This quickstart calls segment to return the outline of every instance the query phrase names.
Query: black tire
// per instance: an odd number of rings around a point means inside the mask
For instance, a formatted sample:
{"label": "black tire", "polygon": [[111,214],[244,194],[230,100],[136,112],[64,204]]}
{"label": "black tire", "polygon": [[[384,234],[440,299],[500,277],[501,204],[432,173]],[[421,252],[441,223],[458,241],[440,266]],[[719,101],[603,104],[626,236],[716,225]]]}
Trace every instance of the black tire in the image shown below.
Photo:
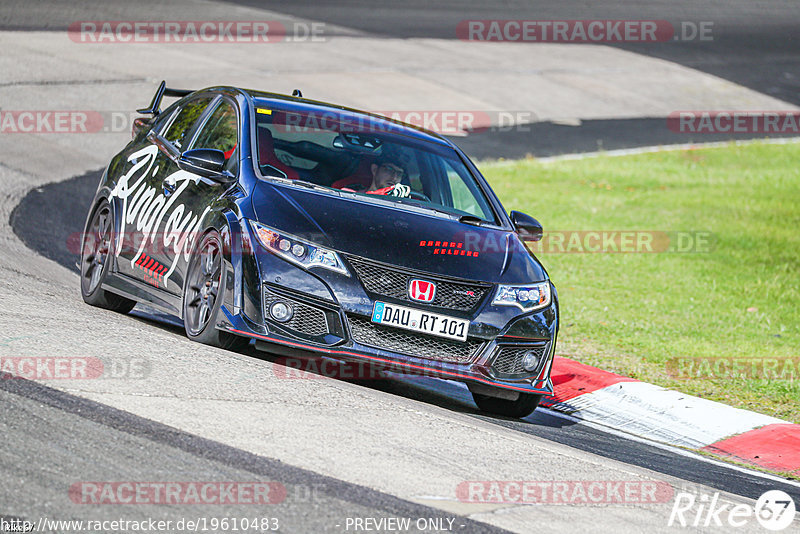
{"label": "black tire", "polygon": [[183,300],[183,317],[186,334],[189,339],[204,344],[231,350],[240,350],[248,345],[250,339],[219,330],[215,327],[223,299],[224,288],[222,286],[223,262],[222,245],[219,233],[213,230],[204,235],[190,258]]}
{"label": "black tire", "polygon": [[514,418],[523,418],[533,413],[541,401],[542,395],[538,394],[529,394],[521,393],[518,399],[513,401],[474,393],[472,393],[474,401],[481,411],[493,414]]}
{"label": "black tire", "polygon": [[102,289],[102,284],[106,277],[112,261],[110,251],[113,238],[113,222],[110,203],[103,199],[96,208],[84,232],[82,242],[80,267],[81,271],[81,292],[84,302],[93,306],[111,310],[121,313],[129,313],[137,302]]}

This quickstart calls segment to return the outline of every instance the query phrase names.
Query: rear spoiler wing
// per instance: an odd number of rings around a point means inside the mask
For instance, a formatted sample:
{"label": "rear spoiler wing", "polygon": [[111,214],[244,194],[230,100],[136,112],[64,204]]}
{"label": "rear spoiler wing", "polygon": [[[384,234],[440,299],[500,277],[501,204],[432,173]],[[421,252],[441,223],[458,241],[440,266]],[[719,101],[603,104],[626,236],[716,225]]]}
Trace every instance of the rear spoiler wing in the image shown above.
{"label": "rear spoiler wing", "polygon": [[148,114],[153,115],[153,117],[157,116],[160,112],[160,104],[163,96],[178,97],[184,97],[194,92],[193,90],[177,89],[166,87],[166,82],[162,80],[148,108],[138,109],[137,112],[141,114]]}

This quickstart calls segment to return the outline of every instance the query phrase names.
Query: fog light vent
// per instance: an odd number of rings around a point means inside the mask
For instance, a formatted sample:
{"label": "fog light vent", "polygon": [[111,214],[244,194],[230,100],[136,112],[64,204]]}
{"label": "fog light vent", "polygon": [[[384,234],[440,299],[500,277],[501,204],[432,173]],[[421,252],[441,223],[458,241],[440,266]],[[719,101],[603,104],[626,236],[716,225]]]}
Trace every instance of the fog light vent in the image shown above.
{"label": "fog light vent", "polygon": [[522,365],[525,370],[529,372],[533,372],[538,368],[541,351],[528,350],[524,353],[522,361]]}
{"label": "fog light vent", "polygon": [[499,378],[520,378],[524,376],[529,376],[541,369],[549,354],[549,343],[543,342],[526,346],[514,345],[510,346],[506,345],[500,347],[492,363],[492,370],[495,376]]}
{"label": "fog light vent", "polygon": [[293,308],[288,302],[281,300],[275,300],[269,307],[269,312],[272,318],[277,321],[283,323],[288,322],[293,317]]}

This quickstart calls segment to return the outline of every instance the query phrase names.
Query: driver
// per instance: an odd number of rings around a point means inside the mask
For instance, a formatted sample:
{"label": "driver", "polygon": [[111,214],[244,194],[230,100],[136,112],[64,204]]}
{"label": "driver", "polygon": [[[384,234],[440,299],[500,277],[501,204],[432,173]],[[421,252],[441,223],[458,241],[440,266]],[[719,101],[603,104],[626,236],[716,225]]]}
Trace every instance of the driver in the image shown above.
{"label": "driver", "polygon": [[386,155],[382,155],[370,167],[373,178],[371,183],[365,190],[361,191],[354,189],[350,186],[342,190],[357,192],[365,192],[369,194],[386,195],[407,198],[411,196],[411,190],[410,186],[400,183],[405,177],[407,173],[403,164],[396,158]]}

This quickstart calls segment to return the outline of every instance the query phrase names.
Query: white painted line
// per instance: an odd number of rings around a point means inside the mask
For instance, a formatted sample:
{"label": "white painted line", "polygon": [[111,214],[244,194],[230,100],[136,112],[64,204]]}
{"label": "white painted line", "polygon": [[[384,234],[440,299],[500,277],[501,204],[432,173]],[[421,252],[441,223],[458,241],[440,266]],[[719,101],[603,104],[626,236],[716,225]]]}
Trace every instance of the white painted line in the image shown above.
{"label": "white painted line", "polygon": [[786,422],[776,418],[732,407],[727,405],[681,393],[643,382],[621,382],[554,405],[552,409],[567,413],[581,419],[601,423],[623,431],[657,441],[690,448],[700,448],[730,436],[739,434],[769,424]]}
{"label": "white painted line", "polygon": [[[556,156],[536,157],[531,160],[536,162],[545,164],[556,163],[560,161],[567,161],[587,159],[602,157],[620,157],[643,154],[673,151],[692,150],[715,148],[722,148],[730,146],[746,146],[755,144],[779,145],[800,143],[800,137],[787,137],[787,138],[739,140],[724,141],[701,143],[693,143],[649,146],[626,149],[566,154]],[[514,165],[525,158],[511,159],[478,161],[479,167],[501,167]]]}
{"label": "white painted line", "polygon": [[[540,406],[536,409],[536,413],[541,413],[567,421],[588,427],[603,433],[608,434],[670,452],[675,454],[739,472],[748,475],[775,482],[783,483],[800,488],[800,481],[786,478],[734,464],[710,457],[685,448],[667,443],[659,442],[637,434],[633,434],[628,431],[609,426],[603,422],[585,420],[566,413],[556,411],[550,408]],[[459,382],[448,382],[448,383],[468,391],[467,385]]]}
{"label": "white painted line", "polygon": [[730,146],[745,146],[755,144],[767,144],[772,145],[793,144],[800,143],[800,137],[793,137],[789,138],[740,140],[701,143],[694,143],[667,145],[653,146],[593,152],[570,154],[538,158],[534,161],[545,163],[593,158],[606,156],[611,157],[616,157],[670,151],[693,150],[711,148],[720,148]]}
{"label": "white painted line", "polygon": [[540,406],[536,411],[561,419],[591,428],[601,432],[670,452],[675,454],[729,469],[767,480],[783,483],[800,488],[800,481],[789,479],[715,459],[681,447],[655,441],[595,422],[585,420]]}

